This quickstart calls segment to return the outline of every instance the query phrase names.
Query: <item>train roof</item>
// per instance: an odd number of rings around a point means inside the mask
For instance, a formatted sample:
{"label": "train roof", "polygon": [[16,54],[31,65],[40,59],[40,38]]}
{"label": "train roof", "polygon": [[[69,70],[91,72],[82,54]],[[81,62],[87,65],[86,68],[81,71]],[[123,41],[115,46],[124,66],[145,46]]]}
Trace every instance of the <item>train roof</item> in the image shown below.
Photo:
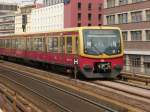
{"label": "train roof", "polygon": [[61,32],[65,32],[78,31],[85,29],[115,29],[119,30],[121,29],[117,27],[105,26],[84,26],[86,27],[81,27],[67,28],[56,30],[52,30],[44,32],[33,32],[29,33],[31,32],[26,32],[15,34],[1,35],[0,38],[5,37],[9,37],[13,36],[11,37],[15,36],[19,36],[34,35],[38,35],[39,33],[39,35],[51,33],[54,33],[59,32],[57,33]]}

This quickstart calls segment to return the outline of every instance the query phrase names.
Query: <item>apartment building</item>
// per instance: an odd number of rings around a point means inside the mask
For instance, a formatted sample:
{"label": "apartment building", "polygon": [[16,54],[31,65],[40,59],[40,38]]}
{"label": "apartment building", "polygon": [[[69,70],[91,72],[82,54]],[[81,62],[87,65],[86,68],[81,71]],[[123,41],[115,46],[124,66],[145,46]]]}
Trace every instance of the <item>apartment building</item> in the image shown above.
{"label": "apartment building", "polygon": [[7,0],[0,0],[0,35],[9,34],[10,34],[14,33],[15,29],[15,13],[17,10],[17,3],[16,5],[15,1],[11,0],[13,1]]}
{"label": "apartment building", "polygon": [[128,70],[134,70],[134,72],[139,72],[150,73],[150,28],[150,0],[104,0],[103,19],[103,24],[106,25],[117,26],[121,28],[124,41],[125,45],[125,69]]}

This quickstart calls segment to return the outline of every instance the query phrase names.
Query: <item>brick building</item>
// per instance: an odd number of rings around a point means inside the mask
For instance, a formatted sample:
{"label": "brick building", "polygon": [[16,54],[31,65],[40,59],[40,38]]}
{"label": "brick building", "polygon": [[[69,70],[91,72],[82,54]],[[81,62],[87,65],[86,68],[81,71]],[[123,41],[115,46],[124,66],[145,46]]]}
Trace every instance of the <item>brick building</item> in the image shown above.
{"label": "brick building", "polygon": [[62,10],[64,10],[64,15],[63,13],[64,19],[64,26],[65,28],[69,27],[86,26],[92,26],[90,25],[95,26],[100,25],[102,24],[101,13],[102,6],[103,0],[43,0],[45,5],[51,6],[54,5],[58,4],[63,3],[64,5]]}
{"label": "brick building", "polygon": [[[103,19],[103,24],[106,25],[116,26],[120,27],[122,31],[123,37],[125,44],[125,56],[126,70],[136,70],[136,72],[148,72],[150,73],[150,28],[150,0],[104,0]],[[135,68],[137,69],[132,69]]]}

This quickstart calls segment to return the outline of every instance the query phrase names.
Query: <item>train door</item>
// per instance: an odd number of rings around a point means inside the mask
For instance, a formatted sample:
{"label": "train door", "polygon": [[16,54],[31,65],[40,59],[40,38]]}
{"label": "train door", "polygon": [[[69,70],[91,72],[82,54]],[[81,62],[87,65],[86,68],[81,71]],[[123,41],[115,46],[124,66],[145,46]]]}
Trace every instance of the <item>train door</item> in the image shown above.
{"label": "train door", "polygon": [[62,35],[59,39],[59,46],[60,60],[61,64],[65,64],[65,37],[63,36]]}
{"label": "train door", "polygon": [[79,50],[79,43],[78,36],[76,34],[73,38],[73,55],[74,53],[77,57],[78,56]]}
{"label": "train door", "polygon": [[66,37],[66,64],[70,66],[71,65],[73,64],[73,55],[74,57],[73,52],[73,37],[74,36],[70,35]]}

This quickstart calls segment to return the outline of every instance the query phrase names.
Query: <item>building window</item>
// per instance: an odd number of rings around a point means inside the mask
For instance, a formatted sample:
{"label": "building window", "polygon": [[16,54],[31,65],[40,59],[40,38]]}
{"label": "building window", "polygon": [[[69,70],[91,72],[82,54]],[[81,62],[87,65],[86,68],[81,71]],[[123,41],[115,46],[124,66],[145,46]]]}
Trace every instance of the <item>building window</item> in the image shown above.
{"label": "building window", "polygon": [[101,14],[98,14],[98,20],[101,21]]}
{"label": "building window", "polygon": [[150,21],[150,10],[147,10],[146,13],[146,20],[149,21]]}
{"label": "building window", "polygon": [[115,7],[115,0],[107,0],[107,8]]}
{"label": "building window", "polygon": [[78,2],[78,10],[81,10],[81,2]]}
{"label": "building window", "polygon": [[88,26],[91,26],[91,23],[89,23]]}
{"label": "building window", "polygon": [[100,4],[102,3],[98,4],[98,10],[101,11],[102,9],[102,4]]}
{"label": "building window", "polygon": [[115,24],[115,15],[109,15],[111,16],[106,16],[107,22],[108,25]]}
{"label": "building window", "polygon": [[150,30],[146,30],[146,40],[149,40],[150,42]]}
{"label": "building window", "polygon": [[148,72],[150,69],[150,56],[148,55],[149,56],[144,56],[144,64],[145,70],[146,68]]}
{"label": "building window", "polygon": [[88,15],[88,20],[91,21],[92,19],[92,14],[90,12]]}
{"label": "building window", "polygon": [[123,5],[128,4],[128,0],[119,0],[119,5]]}
{"label": "building window", "polygon": [[129,62],[130,62],[132,67],[140,67],[141,65],[141,57],[138,55],[129,55]]}
{"label": "building window", "polygon": [[143,1],[144,0],[132,0],[132,3],[135,3]]}
{"label": "building window", "polygon": [[129,22],[128,21],[128,14],[126,13],[122,14],[118,14],[118,18],[119,22],[118,20],[119,24],[120,24]]}
{"label": "building window", "polygon": [[92,8],[92,4],[90,3],[88,3],[88,10],[91,10]]}
{"label": "building window", "polygon": [[132,41],[136,40],[137,41],[142,40],[142,31],[131,31],[131,40],[134,40]]}
{"label": "building window", "polygon": [[142,11],[137,11],[139,12],[132,12],[131,14],[132,22],[141,22],[142,20]]}
{"label": "building window", "polygon": [[78,13],[78,21],[81,21],[81,13]]}
{"label": "building window", "polygon": [[128,33],[129,32],[126,31],[122,32],[123,40],[126,41],[127,41],[128,37]]}
{"label": "building window", "polygon": [[77,26],[80,27],[81,25],[81,23],[78,23]]}

